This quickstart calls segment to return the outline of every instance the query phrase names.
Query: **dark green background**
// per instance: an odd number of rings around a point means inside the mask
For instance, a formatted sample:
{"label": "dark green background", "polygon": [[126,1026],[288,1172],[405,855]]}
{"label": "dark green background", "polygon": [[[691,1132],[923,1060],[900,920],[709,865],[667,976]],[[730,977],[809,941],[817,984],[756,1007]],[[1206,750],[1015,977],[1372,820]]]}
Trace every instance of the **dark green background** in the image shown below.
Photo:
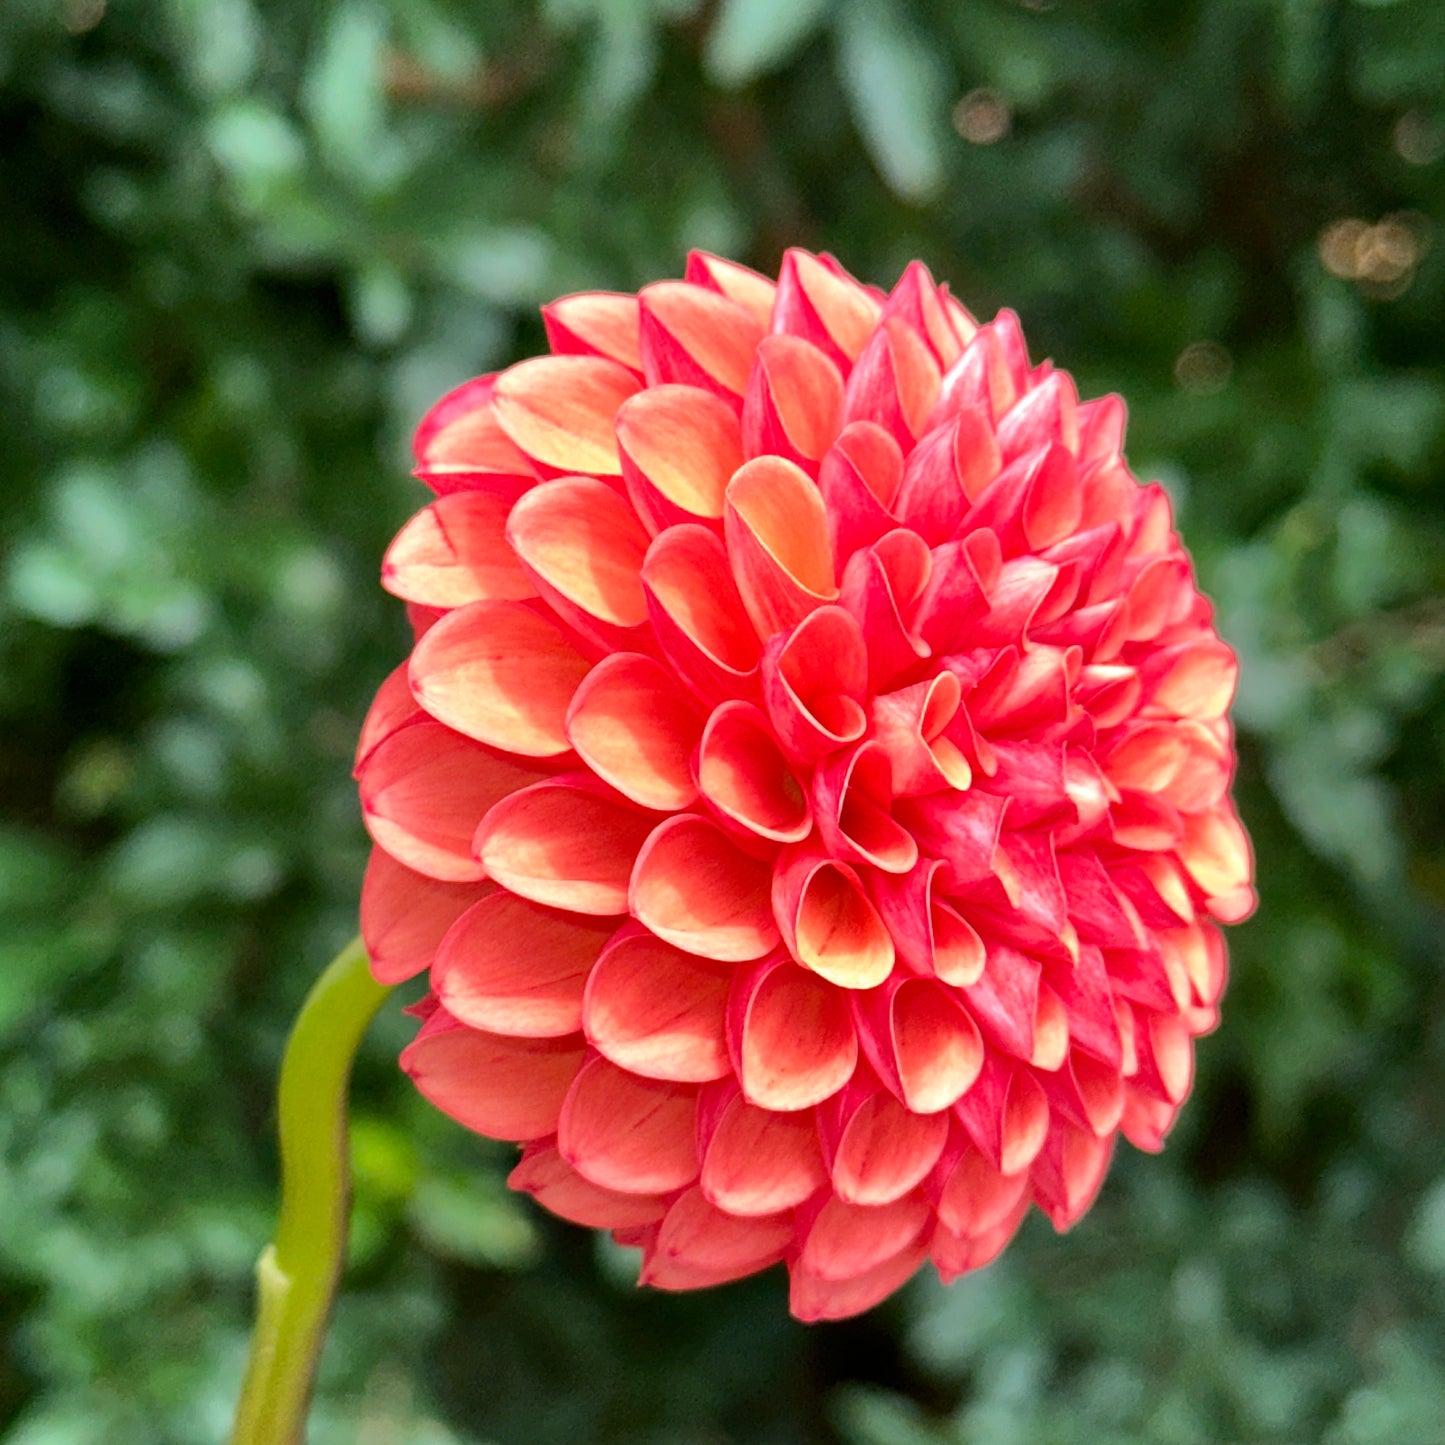
{"label": "dark green background", "polygon": [[925,1279],[861,1322],[807,1329],[788,1320],[781,1276],[687,1298],[636,1293],[627,1256],[505,1194],[507,1156],[422,1107],[393,1063],[407,1028],[392,1006],[366,1042],[357,1077],[355,1248],[315,1410],[315,1445],[742,1445],[1423,1444],[1445,1441],[1445,720],[1445,7],[1434,0],[722,0],[342,0],[0,0],[0,1046],[0,1434],[8,1445],[203,1445],[223,1438],[244,1358],[252,1261],[273,1219],[272,1083],[285,1028],[315,971],[351,932],[365,845],[347,769],[367,696],[408,645],[400,610],[375,584],[383,545],[424,494],[406,475],[408,430],[441,390],[541,347],[538,302],[578,287],[630,288],[680,271],[691,244],[772,268],[788,243],[835,250],[861,277],[887,284],[918,254],[982,316],[1015,306],[1035,350],[1131,402],[1130,460],[1168,485],[1225,633],[1241,654],[1239,799],[1257,848],[1263,907],[1233,938],[1223,1029],[1201,1047],[1197,1093],[1162,1158],[1123,1152],[1095,1210],[1064,1240],[1035,1216],[1002,1263],[946,1292]]}

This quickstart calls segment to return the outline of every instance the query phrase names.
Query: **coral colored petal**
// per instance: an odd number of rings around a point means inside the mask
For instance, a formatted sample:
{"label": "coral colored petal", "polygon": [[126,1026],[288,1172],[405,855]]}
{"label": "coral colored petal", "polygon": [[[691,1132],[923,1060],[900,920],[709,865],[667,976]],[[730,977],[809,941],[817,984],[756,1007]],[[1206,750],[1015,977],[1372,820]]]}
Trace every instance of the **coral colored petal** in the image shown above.
{"label": "coral colored petal", "polygon": [[554,1214],[573,1223],[593,1228],[612,1229],[637,1227],[661,1221],[668,1208],[665,1198],[659,1195],[626,1193],[605,1189],[583,1178],[560,1155],[553,1144],[530,1145],[508,1177],[509,1187],[529,1194]]}
{"label": "coral colored petal", "polygon": [[682,278],[697,286],[705,286],[739,305],[753,315],[760,327],[767,327],[773,316],[773,297],[777,292],[777,284],[753,270],[705,251],[688,251],[688,264]]}
{"label": "coral colored petal", "polygon": [[837,597],[830,536],[823,502],[817,487],[798,466],[781,458],[764,456],[744,464],[728,484],[724,513],[724,531],[730,564],[744,606],[761,640],[801,622],[808,614]]}
{"label": "coral colored petal", "polygon": [[507,521],[506,536],[518,559],[534,577],[592,617],[621,628],[640,626],[648,613],[639,575],[650,538],[626,501],[611,487],[592,478],[570,477],[536,486],[515,504]]}
{"label": "coral colored petal", "polygon": [[360,729],[352,776],[359,776],[362,765],[377,745],[402,728],[425,717],[412,695],[408,680],[408,666],[403,662],[389,674],[379,687]]}
{"label": "coral colored petal", "polygon": [[982,641],[983,622],[988,617],[999,589],[1003,566],[997,536],[985,528],[932,549],[930,574],[912,618],[914,629],[935,652],[944,653]]}
{"label": "coral colored petal", "polygon": [[489,875],[507,889],[536,902],[581,913],[604,915],[626,913],[632,864],[656,822],[654,817],[621,802],[586,775],[572,774],[538,783],[503,800],[488,812],[477,831],[474,846]]}
{"label": "coral colored petal", "polygon": [[845,996],[831,984],[786,960],[773,958],[736,977],[729,1006],[728,1038],[731,1057],[746,1100],[762,1108],[788,1112],[809,1108],[836,1093],[850,1078],[857,1060],[858,1044]]}
{"label": "coral colored petal", "polygon": [[813,787],[814,813],[823,845],[835,859],[873,866],[887,873],[906,874],[918,860],[918,847],[913,837],[891,817],[890,763],[886,750],[870,740],[847,753],[839,753],[821,763],[815,772]]}
{"label": "coral colored petal", "polygon": [[894,438],[871,420],[849,422],[825,454],[819,468],[819,488],[827,509],[830,533],[833,539],[837,572],[841,575],[849,558],[857,549],[870,545],[897,526],[891,509],[904,471],[903,453]]}
{"label": "coral colored petal", "polygon": [[794,1234],[791,1215],[741,1218],[728,1214],[709,1201],[699,1188],[687,1190],[671,1205],[643,1269],[641,1282],[662,1288],[691,1288],[699,1274],[709,1283],[721,1283],[747,1275],[780,1261]]}
{"label": "coral colored petal", "polygon": [[[908,324],[928,346],[934,358],[943,369],[951,366],[961,352],[965,339],[956,330],[946,301],[925,265],[918,260],[909,264],[890,294],[882,314],[883,318],[897,317]],[[971,337],[975,328],[968,324],[967,337]]]}
{"label": "coral colored petal", "polygon": [[598,357],[551,356],[522,361],[497,376],[492,402],[499,423],[513,443],[547,474],[621,475],[612,421],[619,406],[640,388],[637,378],[623,366]]}
{"label": "coral colored petal", "polygon": [[634,295],[602,292],[585,292],[565,296],[541,308],[550,350],[557,355],[598,356],[618,363],[639,374],[642,370],[639,336],[639,303]]}
{"label": "coral colored petal", "polygon": [[760,710],[739,700],[722,703],[707,721],[697,755],[697,785],[702,797],[722,816],[751,833],[776,842],[800,842],[812,827],[812,816],[806,793],[790,768]]}
{"label": "coral colored petal", "polygon": [[746,391],[742,415],[742,436],[747,457],[778,454],[816,476],[819,462],[838,434],[844,386],[836,366],[816,347],[801,338],[782,334],[765,337],[758,349]]}
{"label": "coral colored petal", "polygon": [[652,659],[636,654],[614,653],[590,671],[572,698],[564,724],[567,738],[582,760],[601,778],[636,803],[653,809],[667,810],[687,807],[697,796],[689,761],[701,735],[701,721],[685,695],[681,694],[674,677]]}
{"label": "coral colored petal", "polygon": [[1016,1206],[1027,1190],[1029,1175],[1025,1169],[1010,1175],[1001,1174],[976,1148],[966,1144],[955,1162],[951,1164],[937,1199],[937,1212],[941,1223],[952,1232],[963,1235],[981,1235],[996,1227]]}
{"label": "coral colored petal", "polygon": [[843,402],[844,421],[868,419],[881,425],[908,451],[923,432],[940,390],[940,373],[938,365],[914,329],[898,318],[884,320],[865,346],[849,376]]}
{"label": "coral colored petal", "polygon": [[544,907],[506,892],[497,892],[476,904],[458,919],[438,948],[431,978],[433,991],[452,1015],[471,1027],[506,1035],[552,1037],[576,1033],[582,1027],[583,995],[591,969],[616,928],[611,919],[597,920]]}
{"label": "coral colored petal", "polygon": [[699,695],[711,703],[755,691],[759,646],[732,578],[724,545],[718,537],[700,525],[682,525],[663,531],[650,546],[641,574],[654,632],[667,658]]}
{"label": "coral colored petal", "polygon": [[711,393],[692,386],[666,385],[647,388],[624,403],[617,412],[616,431],[624,478],[636,511],[655,533],[678,523],[722,518],[727,484],[744,459],[739,422],[731,407]]}
{"label": "coral colored petal", "polygon": [[1026,1067],[1010,1064],[1004,1057],[990,1050],[976,1082],[953,1109],[971,1139],[994,1168],[1011,1175],[1027,1167],[1037,1155],[1047,1135],[1050,1113],[1045,1091]]}
{"label": "coral colored petal", "polygon": [[1113,1136],[1103,1137],[1056,1122],[1044,1147],[1031,1170],[1034,1197],[1059,1232],[1067,1231],[1090,1208],[1102,1184],[1112,1155]]}
{"label": "coral colored petal", "polygon": [[563,722],[573,696],[588,671],[588,663],[552,623],[525,603],[484,601],[450,612],[428,631],[413,650],[409,676],[416,699],[432,716],[464,735],[503,750],[530,757],[554,757],[570,750]]}
{"label": "coral colored petal", "polygon": [[1151,793],[1161,792],[1168,787],[1189,759],[1190,747],[1188,738],[1177,726],[1157,722],[1139,724],[1122,731],[1101,758],[1105,774],[1117,789],[1136,789]]}
{"label": "coral colored petal", "polygon": [[944,734],[957,713],[962,694],[956,675],[944,670],[932,679],[874,698],[871,707],[871,737],[889,754],[892,792],[895,796],[911,796],[948,789],[965,790],[972,782],[972,769],[960,748]]}
{"label": "coral colored petal", "polygon": [[1226,895],[1247,885],[1252,875],[1252,862],[1248,838],[1230,806],[1225,803],[1206,813],[1185,817],[1184,822],[1184,838],[1179,849],[1179,855],[1191,877],[1205,893]]}
{"label": "coral colored petal", "polygon": [[577,1075],[585,1052],[581,1037],[534,1039],[505,1037],[465,1027],[440,1008],[431,1015],[415,1039],[401,1053],[401,1064],[422,1094],[445,1113],[472,1130],[496,1139],[523,1140],[550,1134],[556,1127],[563,1100]]}
{"label": "coral colored petal", "polygon": [[640,1194],[664,1193],[685,1187],[696,1178],[698,1165],[695,1135],[696,1090],[676,1084],[640,1078],[597,1056],[588,1060],[574,1080],[563,1103],[557,1128],[559,1154],[585,1178],[605,1188]]}
{"label": "coral colored petal", "polygon": [[891,999],[888,1037],[891,1045],[893,1068],[906,1106],[919,1114],[931,1114],[948,1108],[972,1087],[983,1065],[984,1047],[976,1025],[950,991],[926,979],[904,980]]}
{"label": "coral colored petal", "polygon": [[854,552],[844,570],[840,588],[840,602],[858,621],[868,645],[868,685],[871,692],[884,691],[903,671],[911,669],[929,652],[927,644],[914,634],[911,621],[933,565],[927,547],[913,532],[895,528],[865,551]]}
{"label": "coral colored petal", "polygon": [[1222,716],[1232,701],[1238,677],[1238,664],[1231,649],[1218,639],[1207,639],[1164,650],[1139,665],[1146,701],[1152,710],[1200,720],[1208,720]]}
{"label": "coral colored petal", "polygon": [[867,691],[867,648],[856,620],[841,607],[827,606],[814,611],[789,634],[772,638],[763,653],[761,694],[780,745],[793,758],[809,762],[862,737],[868,721],[861,702]]}
{"label": "coral colored petal", "polygon": [[700,250],[693,250],[688,255],[684,278],[688,283],[708,287],[748,310],[763,328],[770,323],[776,289],[776,283],[747,267]]}
{"label": "coral colored petal", "polygon": [[773,912],[788,950],[802,966],[844,989],[873,988],[887,977],[893,967],[895,952],[891,937],[852,869],[808,847],[793,845],[785,849],[775,866],[772,885]]}
{"label": "coral colored petal", "polygon": [[802,336],[822,349],[846,375],[876,327],[881,310],[879,303],[858,283],[804,250],[792,248],[784,254],[771,321],[773,331]]}
{"label": "coral colored petal", "polygon": [[373,749],[357,773],[366,825],[374,840],[397,860],[425,875],[446,882],[477,882],[487,874],[473,853],[472,840],[481,818],[493,804],[538,780],[537,771],[474,742],[427,718],[393,733]]}
{"label": "coral colored petal", "polygon": [[879,1091],[850,1111],[849,1117],[841,1121],[832,1153],[831,1178],[839,1199],[858,1205],[883,1205],[902,1198],[929,1174],[941,1154],[949,1133],[949,1117],[944,1113],[915,1114],[885,1091]]}
{"label": "coral colored petal", "polygon": [[442,496],[477,486],[514,499],[539,478],[535,468],[503,432],[492,405],[495,376],[483,376],[460,386],[439,401],[425,416],[416,431],[413,446],[417,475]]}
{"label": "coral colored petal", "polygon": [[378,846],[372,850],[362,883],[359,924],[374,977],[383,984],[400,983],[430,967],[442,938],[458,917],[492,889],[487,883],[449,883],[424,876],[399,863]]}
{"label": "coral colored petal", "polygon": [[873,898],[895,942],[900,960],[917,974],[934,975],[952,987],[966,987],[977,981],[985,966],[985,946],[975,929],[953,908],[934,894],[935,884],[946,877],[942,860],[926,859],[902,879],[879,875],[870,880]]}
{"label": "coral colored petal", "polygon": [[1078,397],[1072,380],[1066,372],[1055,371],[1021,398],[1001,419],[998,427],[999,445],[1007,462],[1058,442],[1072,454],[1079,452],[1079,437],[1077,419]]}
{"label": "coral colored petal", "polygon": [[382,584],[388,591],[408,601],[430,607],[451,608],[482,600],[521,600],[534,596],[536,591],[506,540],[506,522],[512,498],[479,488],[446,495],[413,517],[397,535],[383,559]]}
{"label": "coral colored petal", "polygon": [[956,1235],[941,1224],[935,1232],[930,1249],[931,1257],[942,1281],[947,1285],[964,1273],[983,1268],[997,1257],[1012,1239],[1027,1212],[1030,1200],[1027,1194],[1022,1194],[999,1223],[979,1234]]}
{"label": "coral colored petal", "polygon": [[638,855],[631,879],[629,906],[634,916],[660,938],[702,957],[734,962],[758,959],[776,947],[779,938],[770,903],[770,868],[744,853],[711,821],[693,813],[667,819],[654,830]]}
{"label": "coral colored petal", "polygon": [[971,504],[1000,472],[1001,460],[993,429],[982,406],[961,411],[951,422],[927,432],[910,453],[893,508],[900,521],[916,532],[930,547],[949,541]]}
{"label": "coral colored petal", "polygon": [[856,1279],[914,1243],[926,1227],[932,1212],[925,1198],[918,1192],[880,1206],[854,1205],[836,1197],[830,1198],[822,1207],[808,1229],[796,1263],[797,1268],[820,1279],[837,1281]]}
{"label": "coral colored petal", "polygon": [[664,281],[645,287],[638,295],[641,320],[641,348],[644,374],[649,386],[675,382],[700,387],[727,398],[740,399],[746,387],[755,351],[764,334],[762,326],[746,308],[709,289],[686,282]]}
{"label": "coral colored petal", "polygon": [[871,1309],[903,1285],[917,1270],[929,1254],[926,1245],[919,1241],[857,1276],[844,1280],[823,1279],[800,1266],[794,1266],[790,1273],[790,1312],[803,1323],[846,1319]]}
{"label": "coral colored petal", "polygon": [[1177,1014],[1135,1011],[1139,1069],[1133,1080],[1134,1086],[1177,1107],[1187,1097],[1193,1082],[1194,1058],[1193,1041],[1183,1020]]}
{"label": "coral colored petal", "polygon": [[782,1113],[752,1105],[734,1087],[704,1135],[700,1188],[712,1203],[734,1215],[755,1216],[791,1208],[806,1200],[828,1181],[812,1112]]}
{"label": "coral colored petal", "polygon": [[725,1042],[725,1016],[731,970],[680,950],[640,930],[625,930],[603,951],[587,982],[583,1018],[587,1038],[604,1056],[622,1068],[648,1078],[686,1082],[703,1082],[722,1077],[731,1070]]}

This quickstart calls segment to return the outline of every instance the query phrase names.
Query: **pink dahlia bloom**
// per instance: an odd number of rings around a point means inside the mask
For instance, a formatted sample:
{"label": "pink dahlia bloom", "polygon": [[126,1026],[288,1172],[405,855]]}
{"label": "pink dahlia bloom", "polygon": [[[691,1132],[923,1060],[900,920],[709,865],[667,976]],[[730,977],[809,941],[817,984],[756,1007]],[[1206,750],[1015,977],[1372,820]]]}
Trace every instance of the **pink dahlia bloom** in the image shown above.
{"label": "pink dahlia bloom", "polygon": [[776,282],[708,254],[638,295],[577,294],[543,308],[552,354],[464,384],[433,408],[416,433],[418,474],[438,495],[394,540],[383,584],[409,604],[417,639],[409,661],[384,682],[364,727],[356,773],[375,849],[363,892],[363,930],[379,979],[430,973],[421,1026],[401,1061],[423,1094],[470,1129],[523,1145],[511,1182],[558,1214],[643,1249],[642,1280],[668,1290],[716,1284],[785,1262],[799,1318],[844,1317],[873,1306],[930,1258],[946,1280],[993,1259],[1035,1203],[1063,1230],[1093,1201],[1117,1135],[1158,1150],[1191,1084],[1194,1038],[1214,1028],[1227,963],[1219,926],[1252,910],[1250,847],[1228,796],[1235,758],[1226,712],[1237,677],[1157,485],[1140,486],[1121,455],[1125,410],[1117,396],[1081,403],[1069,374],[1031,361],[1011,311],[982,326],[915,262],[889,295],[856,282],[830,257],[790,251]]}

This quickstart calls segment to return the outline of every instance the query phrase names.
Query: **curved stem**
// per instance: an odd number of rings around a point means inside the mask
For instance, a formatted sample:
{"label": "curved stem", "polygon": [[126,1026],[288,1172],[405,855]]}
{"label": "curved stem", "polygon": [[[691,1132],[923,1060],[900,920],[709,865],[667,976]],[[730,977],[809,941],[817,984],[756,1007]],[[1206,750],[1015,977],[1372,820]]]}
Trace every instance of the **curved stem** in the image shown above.
{"label": "curved stem", "polygon": [[300,1445],[331,1304],[345,1259],[350,1205],[350,1176],[347,1099],[352,1060],[363,1033],[389,990],[373,981],[361,939],[355,939],[331,962],[308,994],[291,1032],[281,1068],[278,1103],[282,1183],[281,1211],[275,1241],[264,1249],[257,1263],[258,1307],[250,1355],[231,1445]]}

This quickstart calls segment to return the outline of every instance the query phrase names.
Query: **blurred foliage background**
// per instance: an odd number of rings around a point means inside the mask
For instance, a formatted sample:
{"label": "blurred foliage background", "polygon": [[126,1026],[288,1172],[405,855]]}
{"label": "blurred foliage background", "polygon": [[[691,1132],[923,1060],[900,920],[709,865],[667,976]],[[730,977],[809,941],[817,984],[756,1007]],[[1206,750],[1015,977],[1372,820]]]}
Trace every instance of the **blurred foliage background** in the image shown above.
{"label": "blurred foliage background", "polygon": [[1263,908],[1237,932],[1223,1030],[1202,1046],[1197,1095],[1161,1159],[1122,1154],[1096,1208],[1067,1240],[1036,1216],[1001,1263],[947,1291],[926,1279],[863,1321],[808,1329],[788,1321],[781,1277],[687,1298],[637,1293],[627,1257],[507,1196],[508,1151],[474,1139],[419,1104],[394,1066],[405,1023],[389,1008],[358,1063],[354,1253],[325,1363],[312,1440],[370,1445],[1131,1445],[1427,1445],[1445,1440],[1445,152],[1445,5],[1419,0],[639,0],[0,0],[0,1076],[0,1435],[8,1445],[203,1445],[225,1437],[244,1359],[254,1259],[274,1210],[273,1081],[286,1026],[320,964],[351,933],[365,845],[347,767],[367,697],[408,643],[401,612],[375,585],[383,545],[424,494],[407,476],[406,437],[425,404],[457,381],[540,348],[539,301],[679,274],[690,245],[773,268],[788,243],[835,250],[862,277],[887,284],[918,254],[981,316],[1016,307],[1035,350],[1131,401],[1130,459],[1168,485],[1226,634],[1242,654],[1240,799],[1258,851]]}

